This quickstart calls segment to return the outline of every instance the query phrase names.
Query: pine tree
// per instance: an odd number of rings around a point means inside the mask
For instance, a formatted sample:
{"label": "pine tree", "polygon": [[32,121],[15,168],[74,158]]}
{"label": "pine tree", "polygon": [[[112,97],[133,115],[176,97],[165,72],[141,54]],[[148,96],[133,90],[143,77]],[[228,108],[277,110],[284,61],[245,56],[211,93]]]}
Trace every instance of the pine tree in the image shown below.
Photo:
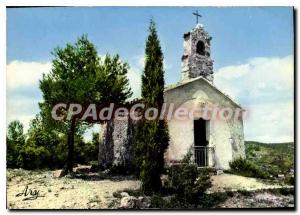
{"label": "pine tree", "polygon": [[[138,169],[138,173],[142,183],[142,188],[145,193],[157,192],[161,187],[161,183],[160,176],[163,171],[164,165],[164,154],[168,146],[169,137],[166,122],[158,119],[154,120],[150,120],[144,119],[139,122],[137,128],[135,139],[135,145],[134,149],[135,155],[135,162]],[[142,76],[142,100],[146,107],[154,107],[160,109],[164,101],[164,82],[163,55],[157,33],[155,24],[151,19],[149,30],[149,35],[147,39],[145,53],[145,67]]]}
{"label": "pine tree", "polygon": [[70,120],[58,121],[53,120],[51,116],[51,110],[54,105],[59,103],[72,104],[70,103],[89,104],[101,104],[107,102],[121,103],[131,96],[131,90],[129,86],[129,81],[127,77],[129,66],[121,61],[118,55],[114,56],[106,55],[103,62],[99,59],[96,47],[88,39],[86,35],[82,35],[74,44],[68,44],[63,48],[56,48],[53,53],[54,57],[52,64],[52,69],[50,73],[44,76],[40,82],[40,88],[43,94],[44,101],[40,105],[41,113],[44,121],[47,121],[47,126],[54,125],[56,129],[61,126],[63,130],[67,135],[68,156],[65,169],[65,173],[73,171],[74,143],[76,134],[80,133],[84,124],[79,120],[77,116],[73,116]]}

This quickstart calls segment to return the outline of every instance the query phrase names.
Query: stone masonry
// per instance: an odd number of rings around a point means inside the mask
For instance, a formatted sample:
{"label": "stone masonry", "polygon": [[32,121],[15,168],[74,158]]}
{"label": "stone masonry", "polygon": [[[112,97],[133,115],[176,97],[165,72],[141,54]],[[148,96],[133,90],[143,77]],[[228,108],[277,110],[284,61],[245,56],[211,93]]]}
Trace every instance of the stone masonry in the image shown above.
{"label": "stone masonry", "polygon": [[207,79],[208,81],[213,82],[213,61],[210,56],[210,42],[212,38],[204,29],[201,24],[197,24],[193,30],[189,32],[184,34],[184,50],[182,58],[182,79],[183,81],[201,76]]}

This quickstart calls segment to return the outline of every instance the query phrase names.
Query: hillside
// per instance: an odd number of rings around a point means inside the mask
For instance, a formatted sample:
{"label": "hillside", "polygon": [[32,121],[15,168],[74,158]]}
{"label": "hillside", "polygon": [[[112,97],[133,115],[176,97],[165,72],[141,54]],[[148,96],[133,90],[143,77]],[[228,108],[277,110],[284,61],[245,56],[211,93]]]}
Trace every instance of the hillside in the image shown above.
{"label": "hillside", "polygon": [[293,171],[294,167],[294,143],[279,143],[269,144],[252,141],[245,141],[245,146],[247,159],[251,161],[255,164],[261,168],[272,176],[277,176],[281,174],[285,175],[289,172]]}

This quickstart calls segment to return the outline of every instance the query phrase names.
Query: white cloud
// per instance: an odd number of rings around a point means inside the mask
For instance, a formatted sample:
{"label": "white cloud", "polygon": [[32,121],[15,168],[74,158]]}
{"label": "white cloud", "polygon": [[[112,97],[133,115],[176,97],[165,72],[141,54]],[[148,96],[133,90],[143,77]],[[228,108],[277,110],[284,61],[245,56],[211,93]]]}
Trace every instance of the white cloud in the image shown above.
{"label": "white cloud", "polygon": [[144,68],[144,54],[142,53],[143,54],[136,55],[131,58],[129,62],[130,66],[130,70],[128,71],[127,78],[128,76],[130,86],[133,93],[131,99],[139,98],[141,95],[141,80],[142,72]]}
{"label": "white cloud", "polygon": [[271,143],[284,142],[288,142],[293,141],[294,135],[294,125],[293,102],[279,102],[277,103],[255,104],[245,107],[250,110],[249,118],[244,119],[244,127],[246,139],[251,140],[257,140],[263,142]]}
{"label": "white cloud", "polygon": [[33,85],[37,85],[40,78],[41,79],[42,78],[42,74],[44,73],[48,73],[51,69],[51,63],[47,62],[48,63],[29,62],[17,61],[13,61],[7,65],[7,87],[10,89],[22,87],[29,87]]}
{"label": "white cloud", "polygon": [[132,98],[132,99],[139,98],[141,94],[141,72],[138,72],[139,70],[135,68],[133,68],[129,70],[127,76],[128,77],[130,86],[133,93]]}
{"label": "white cloud", "polygon": [[13,61],[6,66],[7,81],[7,124],[14,120],[20,120],[24,126],[24,132],[29,128],[29,123],[35,116],[38,112],[38,103],[41,99],[39,87],[39,79],[41,79],[43,73],[48,73],[51,68],[51,63],[28,62],[20,61]]}
{"label": "white cloud", "polygon": [[223,67],[219,69],[215,75],[215,84],[221,89],[235,99],[236,101],[241,103],[243,107],[250,111],[250,115],[244,121],[245,138],[249,140],[256,140],[264,142],[280,142],[293,141],[294,125],[294,108],[293,104],[294,80],[293,56],[290,55],[282,58],[256,58],[250,59],[246,64]]}

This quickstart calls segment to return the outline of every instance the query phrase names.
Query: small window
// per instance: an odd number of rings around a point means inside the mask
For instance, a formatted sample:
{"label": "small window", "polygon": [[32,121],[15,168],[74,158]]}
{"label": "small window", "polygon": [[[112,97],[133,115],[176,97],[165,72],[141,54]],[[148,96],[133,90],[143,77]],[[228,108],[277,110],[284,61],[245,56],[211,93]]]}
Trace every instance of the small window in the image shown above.
{"label": "small window", "polygon": [[198,41],[197,45],[196,49],[197,48],[196,50],[197,54],[201,55],[205,55],[205,46],[203,41]]}

